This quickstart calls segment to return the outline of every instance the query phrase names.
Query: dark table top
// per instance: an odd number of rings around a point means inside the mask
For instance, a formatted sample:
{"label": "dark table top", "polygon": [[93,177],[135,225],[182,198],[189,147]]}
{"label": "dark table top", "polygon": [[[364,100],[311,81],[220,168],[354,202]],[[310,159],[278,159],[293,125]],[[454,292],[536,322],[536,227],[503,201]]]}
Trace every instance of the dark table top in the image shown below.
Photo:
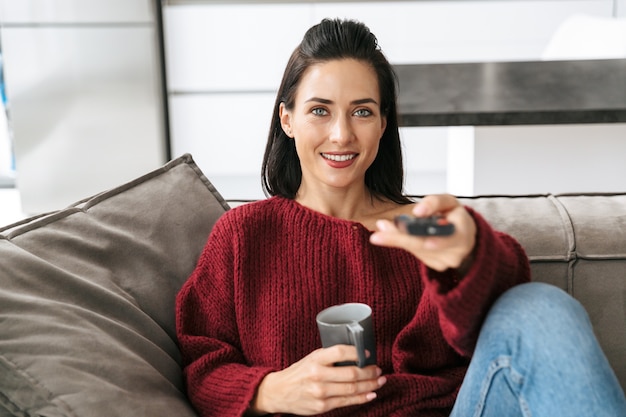
{"label": "dark table top", "polygon": [[516,125],[537,124],[592,123],[609,123],[626,122],[626,59],[607,59],[601,60],[550,61],[395,65],[399,80],[399,95],[398,108],[401,126]]}

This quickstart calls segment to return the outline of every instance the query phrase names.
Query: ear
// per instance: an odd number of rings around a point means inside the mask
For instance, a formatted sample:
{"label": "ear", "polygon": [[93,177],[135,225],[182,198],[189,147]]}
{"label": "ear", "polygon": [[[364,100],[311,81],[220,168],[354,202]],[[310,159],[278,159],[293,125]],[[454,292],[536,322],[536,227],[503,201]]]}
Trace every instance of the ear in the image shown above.
{"label": "ear", "polygon": [[291,123],[291,115],[285,106],[284,102],[281,102],[279,108],[279,116],[282,128],[288,137],[293,138],[292,128]]}

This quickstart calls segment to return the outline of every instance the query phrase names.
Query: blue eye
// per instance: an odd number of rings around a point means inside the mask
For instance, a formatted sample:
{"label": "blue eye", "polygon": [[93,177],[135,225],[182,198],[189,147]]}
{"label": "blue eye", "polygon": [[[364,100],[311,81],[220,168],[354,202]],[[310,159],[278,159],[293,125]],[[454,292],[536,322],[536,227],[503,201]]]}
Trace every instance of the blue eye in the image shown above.
{"label": "blue eye", "polygon": [[311,111],[311,113],[317,116],[322,116],[327,114],[327,111],[323,108],[313,108]]}
{"label": "blue eye", "polygon": [[370,110],[366,109],[358,109],[354,114],[359,117],[366,117],[371,115],[372,113]]}

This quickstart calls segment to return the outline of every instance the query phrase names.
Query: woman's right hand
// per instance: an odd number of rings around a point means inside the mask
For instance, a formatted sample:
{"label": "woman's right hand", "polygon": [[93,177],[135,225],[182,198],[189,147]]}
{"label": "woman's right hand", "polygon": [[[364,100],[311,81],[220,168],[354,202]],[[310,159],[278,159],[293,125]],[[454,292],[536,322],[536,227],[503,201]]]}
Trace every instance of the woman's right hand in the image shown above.
{"label": "woman's right hand", "polygon": [[359,361],[355,346],[341,345],[316,350],[284,370],[268,374],[261,382],[250,408],[251,413],[256,415],[280,413],[287,413],[299,415],[309,415],[320,414],[341,407],[367,403],[376,398],[375,390],[381,387],[387,381],[379,367],[372,365],[362,368],[355,366],[333,366],[334,363],[346,361]]}

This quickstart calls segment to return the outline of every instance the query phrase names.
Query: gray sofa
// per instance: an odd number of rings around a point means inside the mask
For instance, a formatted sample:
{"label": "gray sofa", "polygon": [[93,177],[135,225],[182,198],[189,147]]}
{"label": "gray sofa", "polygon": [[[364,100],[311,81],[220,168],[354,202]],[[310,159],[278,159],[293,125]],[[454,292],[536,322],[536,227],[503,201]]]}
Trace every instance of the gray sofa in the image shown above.
{"label": "gray sofa", "polygon": [[[179,355],[175,338],[174,315],[174,296],[192,270],[214,222],[229,206],[186,154],[154,172],[59,211],[0,228],[0,416],[147,416],[182,417],[195,415],[184,394]],[[464,198],[463,202],[478,209],[494,226],[515,236],[525,246],[532,263],[533,279],[548,282],[569,291],[587,308],[600,340],[622,384],[626,387],[626,194],[604,195],[576,195],[496,196]]]}

